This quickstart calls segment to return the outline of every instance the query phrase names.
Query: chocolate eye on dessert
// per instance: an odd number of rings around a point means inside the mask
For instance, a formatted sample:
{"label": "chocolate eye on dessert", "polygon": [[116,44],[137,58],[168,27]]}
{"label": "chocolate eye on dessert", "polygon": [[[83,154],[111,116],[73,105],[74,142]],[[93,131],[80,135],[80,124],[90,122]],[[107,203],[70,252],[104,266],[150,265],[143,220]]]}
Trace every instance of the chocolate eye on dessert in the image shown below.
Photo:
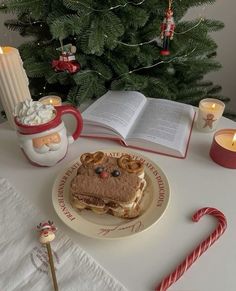
{"label": "chocolate eye on dessert", "polygon": [[120,171],[119,170],[116,170],[112,171],[111,175],[114,177],[116,177],[120,176]]}
{"label": "chocolate eye on dessert", "polygon": [[103,167],[100,166],[96,168],[95,171],[96,174],[99,174],[104,171],[104,167]]}

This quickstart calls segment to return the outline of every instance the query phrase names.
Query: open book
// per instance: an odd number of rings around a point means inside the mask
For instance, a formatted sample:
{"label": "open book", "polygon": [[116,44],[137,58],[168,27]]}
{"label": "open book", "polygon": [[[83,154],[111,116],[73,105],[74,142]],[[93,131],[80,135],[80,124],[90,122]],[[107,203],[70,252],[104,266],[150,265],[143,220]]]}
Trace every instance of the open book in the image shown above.
{"label": "open book", "polygon": [[109,91],[95,102],[82,113],[84,124],[81,136],[88,137],[105,138],[119,140],[123,145],[134,148],[181,158],[186,157],[189,142],[193,124],[195,112],[192,106],[168,100],[151,98],[147,98],[141,93],[134,91]]}

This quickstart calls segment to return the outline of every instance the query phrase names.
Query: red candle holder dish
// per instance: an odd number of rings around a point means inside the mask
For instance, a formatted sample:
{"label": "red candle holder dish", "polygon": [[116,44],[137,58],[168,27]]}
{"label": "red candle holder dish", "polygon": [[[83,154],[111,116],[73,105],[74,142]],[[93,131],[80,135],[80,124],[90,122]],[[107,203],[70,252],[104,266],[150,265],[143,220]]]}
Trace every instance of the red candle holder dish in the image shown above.
{"label": "red candle holder dish", "polygon": [[213,161],[222,166],[227,168],[236,169],[236,129],[223,129],[218,131],[214,134],[214,135],[210,151],[210,157],[211,157]]}

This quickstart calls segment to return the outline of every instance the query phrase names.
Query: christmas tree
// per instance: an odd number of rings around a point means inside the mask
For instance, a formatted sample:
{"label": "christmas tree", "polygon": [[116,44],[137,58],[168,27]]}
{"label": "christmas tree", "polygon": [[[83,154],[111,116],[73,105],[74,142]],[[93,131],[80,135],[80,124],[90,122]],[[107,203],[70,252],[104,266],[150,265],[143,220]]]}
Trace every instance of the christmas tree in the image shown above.
{"label": "christmas tree", "polygon": [[[164,98],[196,105],[204,97],[216,97],[224,101],[229,100],[220,95],[221,87],[205,80],[204,75],[211,71],[220,69],[221,65],[215,60],[217,45],[208,33],[224,28],[222,22],[199,17],[188,22],[182,19],[190,7],[212,4],[213,0],[131,0],[112,0],[108,1],[82,0],[4,0],[1,6],[1,11],[7,13],[12,12],[16,15],[15,19],[9,20],[5,23],[10,30],[18,30],[22,36],[33,36],[32,40],[25,43],[19,48],[30,83],[31,94],[36,101],[43,95],[56,94],[62,97],[66,101],[79,105],[87,99],[94,99],[101,96],[108,90],[136,90],[149,97]],[[167,39],[169,47],[163,52],[164,41],[160,36],[163,29],[165,14],[168,8],[173,14],[175,24],[170,30],[174,36]],[[76,52],[72,51],[71,57],[76,57],[73,61],[77,67],[77,71],[73,72],[65,68],[61,70],[51,64],[57,62],[69,48],[76,48]]]}

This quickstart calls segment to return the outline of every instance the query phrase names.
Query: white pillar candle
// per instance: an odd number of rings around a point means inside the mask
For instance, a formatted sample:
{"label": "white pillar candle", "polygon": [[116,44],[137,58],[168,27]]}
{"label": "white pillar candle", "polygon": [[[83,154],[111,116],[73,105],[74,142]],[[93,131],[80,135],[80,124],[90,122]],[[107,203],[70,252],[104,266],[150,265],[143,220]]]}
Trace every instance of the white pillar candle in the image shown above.
{"label": "white pillar candle", "polygon": [[198,115],[196,123],[198,129],[204,132],[211,132],[217,129],[217,125],[224,111],[225,105],[223,102],[217,99],[211,98],[207,98],[200,101],[198,111]]}
{"label": "white pillar candle", "polygon": [[30,92],[28,86],[29,82],[27,76],[23,67],[23,63],[18,50],[12,47],[0,47],[0,99],[7,117],[8,121],[12,128],[15,128],[14,117],[13,113],[15,107],[17,103],[31,98]]}

